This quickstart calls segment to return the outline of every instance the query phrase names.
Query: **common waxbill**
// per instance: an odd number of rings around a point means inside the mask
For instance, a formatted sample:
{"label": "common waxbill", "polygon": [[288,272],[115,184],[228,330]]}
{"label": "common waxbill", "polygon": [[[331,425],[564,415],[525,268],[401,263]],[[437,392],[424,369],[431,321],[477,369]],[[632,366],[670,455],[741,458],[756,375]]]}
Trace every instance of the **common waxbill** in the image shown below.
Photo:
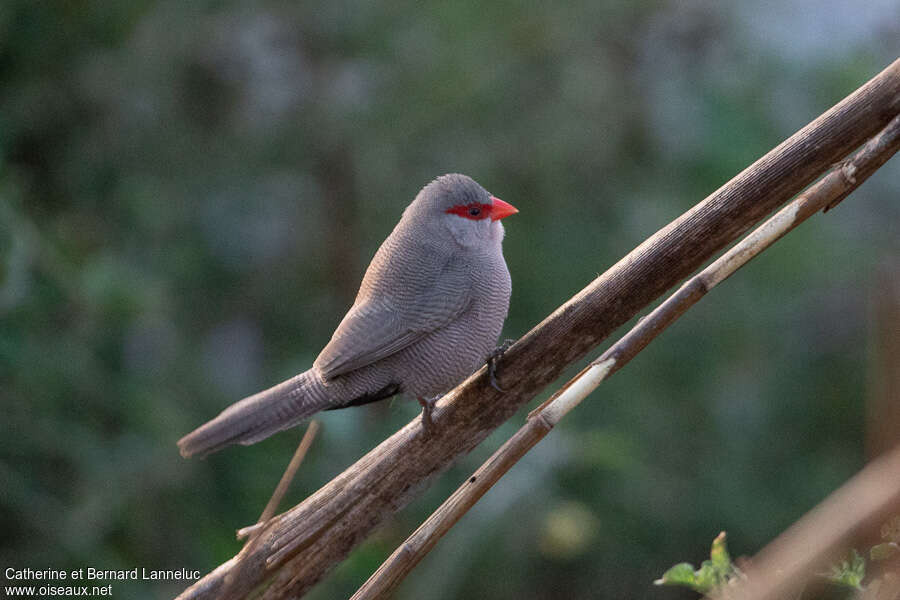
{"label": "common waxbill", "polygon": [[511,205],[491,195],[470,177],[450,173],[434,180],[421,190],[376,253],[363,278],[356,300],[310,369],[271,388],[237,402],[178,442],[182,456],[206,455],[236,443],[248,445],[293,426],[317,412],[374,402],[402,392],[415,396],[423,406],[423,421],[430,426],[430,400],[450,389],[486,361],[493,351],[507,314],[512,284],[502,252],[504,229],[500,220],[519,211]]}

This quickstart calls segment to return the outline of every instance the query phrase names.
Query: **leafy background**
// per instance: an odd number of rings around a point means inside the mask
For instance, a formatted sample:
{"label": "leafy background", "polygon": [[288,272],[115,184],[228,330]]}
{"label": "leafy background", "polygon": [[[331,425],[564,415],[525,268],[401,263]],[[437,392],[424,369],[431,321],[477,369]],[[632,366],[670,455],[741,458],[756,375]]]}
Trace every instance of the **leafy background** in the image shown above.
{"label": "leafy background", "polygon": [[[6,0],[0,11],[0,567],[211,570],[239,550],[233,531],[258,517],[300,436],[299,430],[201,461],[180,459],[174,441],[230,403],[307,368],[349,305],[365,265],[417,190],[439,173],[463,171],[522,211],[508,222],[505,251],[515,287],[505,336],[518,337],[633,247],[890,63],[900,52],[900,5],[891,1],[792,0],[744,3],[639,1],[384,3],[266,1],[128,2]],[[547,438],[448,535],[401,589],[397,598],[677,598],[685,592],[650,585],[667,567],[681,560],[700,560],[719,529],[727,529],[733,554],[752,554],[862,466],[866,455],[866,408],[879,384],[878,338],[900,335],[898,321],[883,322],[874,306],[896,303],[900,164],[895,158],[832,214],[817,216],[710,295]],[[397,401],[323,415],[324,427],[288,498],[298,502],[416,414],[415,403]],[[520,414],[384,526],[308,596],[315,599],[347,597],[433,508],[523,421]],[[154,598],[177,594],[182,586],[116,583],[117,597]]]}

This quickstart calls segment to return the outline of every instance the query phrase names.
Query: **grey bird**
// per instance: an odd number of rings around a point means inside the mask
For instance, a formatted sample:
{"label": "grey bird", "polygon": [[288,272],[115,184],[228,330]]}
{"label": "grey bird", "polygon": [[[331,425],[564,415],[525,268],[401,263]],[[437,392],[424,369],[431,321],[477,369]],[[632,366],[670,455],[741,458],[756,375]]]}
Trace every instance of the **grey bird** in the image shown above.
{"label": "grey bird", "polygon": [[310,369],[271,388],[237,402],[177,442],[183,457],[206,455],[233,444],[249,445],[296,425],[319,411],[365,404],[404,392],[417,398],[423,407],[423,423],[429,428],[433,399],[449,390],[491,357],[507,314],[512,284],[502,252],[504,229],[500,220],[519,211],[513,206],[491,195],[470,177],[449,173],[427,184],[404,211],[401,220],[379,248],[365,274],[355,301]]}

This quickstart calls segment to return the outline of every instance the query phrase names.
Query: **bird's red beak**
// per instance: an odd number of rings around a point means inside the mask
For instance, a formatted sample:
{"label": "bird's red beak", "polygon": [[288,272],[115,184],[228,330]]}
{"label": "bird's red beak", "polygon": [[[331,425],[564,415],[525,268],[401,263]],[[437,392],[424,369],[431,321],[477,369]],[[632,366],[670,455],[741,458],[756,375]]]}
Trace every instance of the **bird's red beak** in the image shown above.
{"label": "bird's red beak", "polygon": [[514,206],[496,197],[491,196],[492,205],[490,213],[492,221],[496,221],[519,212]]}

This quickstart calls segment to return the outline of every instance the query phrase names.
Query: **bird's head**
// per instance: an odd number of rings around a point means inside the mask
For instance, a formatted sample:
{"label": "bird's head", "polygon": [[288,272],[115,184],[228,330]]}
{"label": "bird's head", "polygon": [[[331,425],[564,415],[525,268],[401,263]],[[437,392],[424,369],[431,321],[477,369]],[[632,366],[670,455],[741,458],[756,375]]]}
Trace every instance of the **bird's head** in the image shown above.
{"label": "bird's head", "polygon": [[500,220],[518,212],[515,207],[493,196],[467,175],[456,174],[448,174],[437,178],[422,189],[404,214],[405,218],[411,218],[424,224],[429,235],[447,239],[465,247],[477,247],[493,244],[499,245],[503,238],[504,230]]}

